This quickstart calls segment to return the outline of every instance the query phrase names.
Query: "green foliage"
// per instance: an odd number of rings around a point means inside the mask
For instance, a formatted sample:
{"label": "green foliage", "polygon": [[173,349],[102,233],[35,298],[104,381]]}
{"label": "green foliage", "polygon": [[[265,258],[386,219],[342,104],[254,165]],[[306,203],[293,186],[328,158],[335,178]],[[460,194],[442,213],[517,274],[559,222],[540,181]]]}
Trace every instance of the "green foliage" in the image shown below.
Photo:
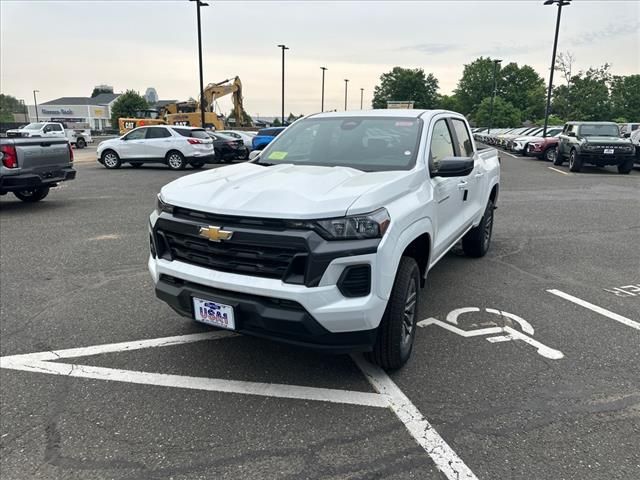
{"label": "green foliage", "polygon": [[545,82],[532,67],[525,65],[518,67],[517,63],[510,63],[499,71],[498,90],[497,95],[521,111],[523,116],[523,120],[532,120],[537,117],[544,115],[545,103]]}
{"label": "green foliage", "polygon": [[22,103],[16,98],[10,95],[0,94],[0,122],[13,122],[14,120],[13,113],[23,113],[25,109]]}
{"label": "green foliage", "polygon": [[113,93],[113,90],[111,89],[95,87],[92,92],[91,97],[92,98],[93,98],[102,93]]}
{"label": "green foliage", "polygon": [[[563,125],[568,121],[554,114],[550,114],[548,120],[548,125],[553,126],[561,126]],[[534,124],[542,126],[544,125],[544,115],[533,122]]]}
{"label": "green foliage", "polygon": [[[610,66],[606,64],[600,67],[591,68],[585,72],[580,72],[571,78],[570,86],[562,85],[554,89],[552,112],[564,118],[582,121],[604,121],[609,120],[613,117],[612,106],[609,91],[613,78],[609,71]],[[622,117],[626,112],[622,109],[616,113]],[[618,83],[624,82],[618,79]],[[623,96],[628,92],[622,92]]]}
{"label": "green foliage", "polygon": [[462,108],[461,103],[456,95],[439,95],[438,101],[437,108],[448,110],[456,112],[461,112]]}
{"label": "green foliage", "polygon": [[[628,121],[638,121],[640,118],[640,74],[635,74],[623,77],[621,76],[614,76],[611,83],[610,94],[612,115],[628,119]],[[623,121],[618,123],[627,123]]]}
{"label": "green foliage", "polygon": [[282,123],[280,118],[278,117],[276,117],[273,122],[273,126],[282,126]]}
{"label": "green foliage", "polygon": [[380,78],[380,84],[375,87],[372,103],[373,109],[383,109],[387,107],[387,101],[414,101],[414,108],[421,109],[431,109],[437,107],[438,103],[438,97],[437,93],[439,86],[438,81],[433,74],[425,75],[424,69],[408,69],[400,67],[394,67],[392,71],[382,74]]}
{"label": "green foliage", "polygon": [[[253,120],[251,116],[245,111],[247,110],[243,110],[242,122],[243,126],[251,125],[253,124]],[[231,111],[228,116],[228,120],[233,119],[235,124],[236,113],[235,112],[235,107],[232,107]]]}
{"label": "green foliage", "polygon": [[[466,115],[473,114],[479,106],[482,100],[492,95],[494,87],[493,75],[494,69],[494,64],[492,59],[488,57],[481,57],[464,66],[463,73],[454,92],[460,106],[460,112]],[[497,78],[500,72],[500,66],[498,66]]]}
{"label": "green foliage", "polygon": [[[519,126],[522,122],[522,112],[509,102],[505,101],[500,97],[496,97],[494,102],[492,127],[497,128],[514,127]],[[490,125],[491,111],[491,97],[485,97],[479,105],[473,117],[475,124],[485,126]]]}
{"label": "green foliage", "polygon": [[133,90],[127,90],[124,94],[120,95],[114,103],[111,109],[112,116],[111,117],[111,122],[112,126],[117,127],[119,118],[130,117],[135,116],[137,111],[149,108],[146,99]]}

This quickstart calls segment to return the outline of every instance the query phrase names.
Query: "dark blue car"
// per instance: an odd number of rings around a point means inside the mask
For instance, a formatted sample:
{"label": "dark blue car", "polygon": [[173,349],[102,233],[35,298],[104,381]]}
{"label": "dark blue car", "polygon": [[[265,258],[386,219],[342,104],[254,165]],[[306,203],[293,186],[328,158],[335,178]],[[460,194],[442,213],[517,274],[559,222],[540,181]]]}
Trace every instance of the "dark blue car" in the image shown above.
{"label": "dark blue car", "polygon": [[287,127],[272,127],[270,128],[266,128],[259,130],[257,134],[253,138],[252,142],[252,146],[253,150],[262,150],[266,146]]}

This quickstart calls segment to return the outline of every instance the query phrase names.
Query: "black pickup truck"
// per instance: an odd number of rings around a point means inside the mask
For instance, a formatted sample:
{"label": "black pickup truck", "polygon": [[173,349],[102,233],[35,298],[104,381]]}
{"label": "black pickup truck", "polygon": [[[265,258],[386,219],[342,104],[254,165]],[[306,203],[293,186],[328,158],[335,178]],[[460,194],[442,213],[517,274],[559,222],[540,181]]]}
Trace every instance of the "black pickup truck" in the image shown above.
{"label": "black pickup truck", "polygon": [[591,164],[601,167],[609,165],[616,165],[619,173],[628,174],[633,168],[635,157],[635,147],[628,138],[621,138],[617,124],[610,122],[569,122],[564,127],[563,131],[559,136],[556,156],[554,161],[554,165],[562,165],[567,157],[569,161],[569,167],[572,172],[579,172],[584,164]]}
{"label": "black pickup truck", "polygon": [[67,138],[54,139],[36,138],[0,138],[0,196],[12,192],[19,199],[25,202],[36,202],[42,200],[48,195],[50,188],[55,186],[60,182],[74,179],[77,173],[73,167],[73,152]]}

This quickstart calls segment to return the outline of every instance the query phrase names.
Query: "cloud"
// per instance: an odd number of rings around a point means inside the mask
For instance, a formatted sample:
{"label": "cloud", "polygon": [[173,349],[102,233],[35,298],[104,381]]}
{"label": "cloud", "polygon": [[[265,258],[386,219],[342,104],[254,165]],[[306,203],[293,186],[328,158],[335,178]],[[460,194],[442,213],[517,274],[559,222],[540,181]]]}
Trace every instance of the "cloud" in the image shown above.
{"label": "cloud", "polygon": [[445,53],[456,50],[460,47],[454,44],[430,43],[424,43],[422,44],[412,45],[398,48],[397,50],[412,50],[427,54],[434,55]]}
{"label": "cloud", "polygon": [[637,35],[640,30],[640,21],[624,24],[611,24],[599,31],[592,31],[583,33],[570,39],[568,43],[577,46],[581,46],[593,44],[602,41],[617,37],[633,34]]}

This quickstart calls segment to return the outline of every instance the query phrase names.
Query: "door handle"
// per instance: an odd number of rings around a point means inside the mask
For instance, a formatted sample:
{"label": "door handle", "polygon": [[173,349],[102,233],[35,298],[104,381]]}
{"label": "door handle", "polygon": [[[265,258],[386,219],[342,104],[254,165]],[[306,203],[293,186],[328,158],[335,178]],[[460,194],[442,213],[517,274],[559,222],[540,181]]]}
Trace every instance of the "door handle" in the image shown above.
{"label": "door handle", "polygon": [[468,182],[466,181],[461,181],[461,182],[457,184],[459,190],[463,190],[467,188],[468,186]]}

